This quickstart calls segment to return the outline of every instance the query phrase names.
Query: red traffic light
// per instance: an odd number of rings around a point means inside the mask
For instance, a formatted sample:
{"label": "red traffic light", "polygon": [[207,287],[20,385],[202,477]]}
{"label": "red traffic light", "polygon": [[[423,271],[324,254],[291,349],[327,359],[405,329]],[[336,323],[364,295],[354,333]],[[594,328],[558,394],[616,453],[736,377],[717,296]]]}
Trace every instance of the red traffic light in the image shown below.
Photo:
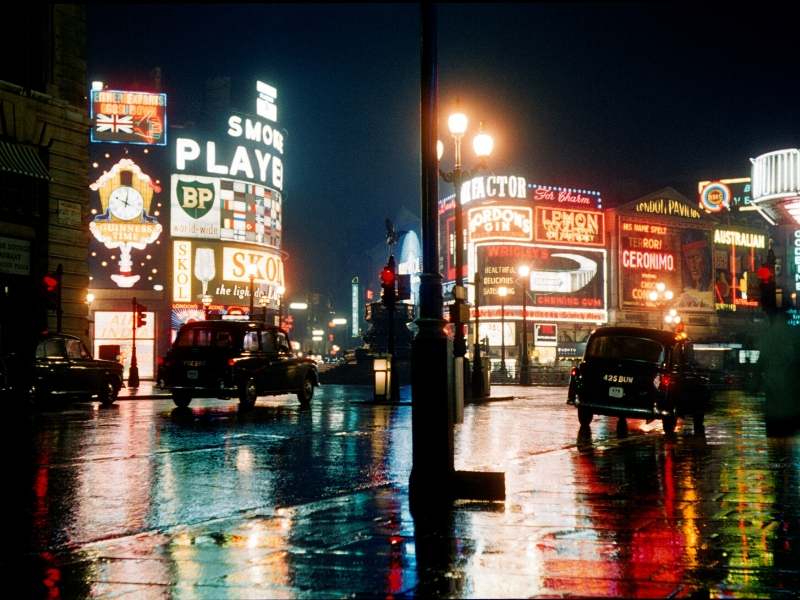
{"label": "red traffic light", "polygon": [[383,287],[389,286],[393,286],[395,279],[395,275],[392,269],[388,267],[384,267],[380,274],[381,283]]}
{"label": "red traffic light", "polygon": [[58,279],[48,274],[44,276],[42,280],[45,286],[47,292],[54,292],[58,287]]}
{"label": "red traffic light", "polygon": [[764,283],[768,283],[772,277],[772,271],[767,265],[762,265],[756,272],[757,277]]}

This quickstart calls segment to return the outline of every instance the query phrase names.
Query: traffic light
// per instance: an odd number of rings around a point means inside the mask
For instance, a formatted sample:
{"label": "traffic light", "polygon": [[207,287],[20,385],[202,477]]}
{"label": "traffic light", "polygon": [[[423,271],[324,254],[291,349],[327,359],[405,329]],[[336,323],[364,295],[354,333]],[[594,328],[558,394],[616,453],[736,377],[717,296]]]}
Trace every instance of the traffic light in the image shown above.
{"label": "traffic light", "polygon": [[42,289],[46,304],[48,309],[56,309],[58,305],[58,299],[60,283],[56,275],[48,273],[42,277]]}
{"label": "traffic light", "polygon": [[147,321],[146,306],[137,304],[136,317],[136,327],[139,328],[143,327],[147,325]]}
{"label": "traffic light", "polygon": [[766,312],[774,311],[777,307],[776,298],[776,288],[774,267],[768,264],[764,264],[758,269],[756,274],[759,279],[760,298],[762,309]]}
{"label": "traffic light", "polygon": [[381,271],[380,276],[382,291],[382,302],[386,307],[390,307],[394,306],[396,299],[396,283],[395,260],[393,254]]}

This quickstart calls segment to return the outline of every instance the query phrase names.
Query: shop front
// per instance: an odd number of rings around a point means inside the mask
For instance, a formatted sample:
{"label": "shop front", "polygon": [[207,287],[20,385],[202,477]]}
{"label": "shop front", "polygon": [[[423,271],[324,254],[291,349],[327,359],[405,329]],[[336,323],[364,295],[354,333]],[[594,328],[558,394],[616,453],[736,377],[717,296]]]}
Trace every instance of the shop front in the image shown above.
{"label": "shop front", "polygon": [[[529,365],[533,368],[565,362],[570,351],[574,354],[593,328],[608,321],[607,273],[608,263],[605,242],[605,218],[599,192],[526,183],[525,177],[510,175],[475,178],[465,183],[462,191],[465,231],[465,281],[469,282],[470,320],[468,334],[471,344],[479,340],[487,349],[494,370],[504,368],[512,375],[517,372],[522,352],[527,352]],[[450,197],[440,201],[440,247],[449,251],[440,253],[446,292],[451,289],[455,274],[454,198]]]}

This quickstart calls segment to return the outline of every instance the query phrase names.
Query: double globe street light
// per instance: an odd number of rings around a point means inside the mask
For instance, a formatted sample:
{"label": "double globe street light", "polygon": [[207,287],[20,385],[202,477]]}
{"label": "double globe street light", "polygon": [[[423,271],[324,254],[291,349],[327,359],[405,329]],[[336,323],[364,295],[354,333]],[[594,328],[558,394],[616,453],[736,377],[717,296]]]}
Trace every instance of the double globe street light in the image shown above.
{"label": "double globe street light", "polygon": [[664,308],[674,297],[674,293],[670,290],[666,288],[666,284],[662,282],[657,282],[654,290],[651,291],[648,296],[649,300],[661,309],[662,317],[660,325],[660,328],[663,329],[663,325],[666,320],[666,316],[664,313]]}
{"label": "double globe street light", "polygon": [[[472,178],[479,172],[486,169],[486,160],[492,153],[494,142],[492,137],[482,131],[482,122],[479,126],[479,132],[473,139],[473,148],[479,162],[474,169],[465,169],[462,164],[461,141],[467,130],[469,121],[467,116],[459,111],[448,117],[448,126],[454,145],[454,166],[452,171],[446,172],[440,168],[439,173],[443,180],[454,185],[455,193],[455,279],[453,292],[454,300],[452,321],[454,325],[454,356],[456,360],[456,369],[461,368],[466,351],[466,342],[464,334],[464,321],[462,311],[463,304],[466,299],[466,290],[463,284],[464,249],[463,212],[461,201],[461,189],[464,182]],[[477,372],[473,377],[482,377],[479,345],[475,345],[474,368]],[[440,162],[444,152],[443,141],[437,140],[437,157]]]}

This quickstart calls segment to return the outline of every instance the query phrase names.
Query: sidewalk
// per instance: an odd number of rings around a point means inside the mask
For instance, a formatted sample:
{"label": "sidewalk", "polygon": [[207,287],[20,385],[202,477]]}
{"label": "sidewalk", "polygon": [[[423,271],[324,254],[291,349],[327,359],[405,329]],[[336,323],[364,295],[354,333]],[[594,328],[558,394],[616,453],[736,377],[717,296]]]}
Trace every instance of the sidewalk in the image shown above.
{"label": "sidewalk", "polygon": [[118,399],[121,400],[148,399],[167,399],[171,397],[170,392],[157,387],[154,381],[140,381],[138,388],[123,387],[119,392]]}

